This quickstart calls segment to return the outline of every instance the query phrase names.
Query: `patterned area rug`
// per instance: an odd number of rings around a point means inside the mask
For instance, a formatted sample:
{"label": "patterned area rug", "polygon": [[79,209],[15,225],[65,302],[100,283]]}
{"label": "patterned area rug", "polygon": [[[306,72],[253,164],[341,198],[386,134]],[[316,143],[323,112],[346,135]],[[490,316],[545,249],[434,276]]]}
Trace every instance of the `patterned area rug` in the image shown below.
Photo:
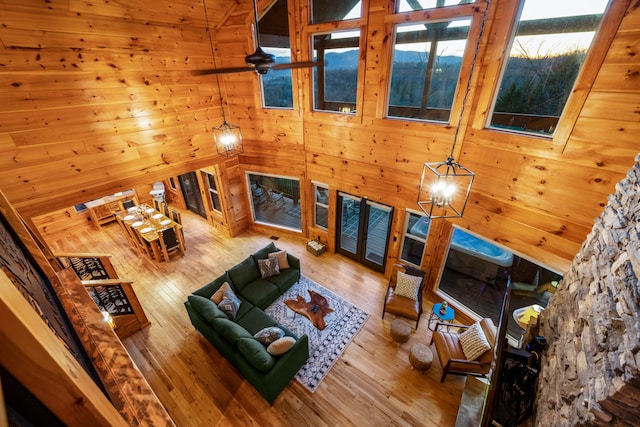
{"label": "patterned area rug", "polygon": [[[273,319],[299,336],[306,334],[309,339],[309,350],[310,356],[307,362],[296,374],[296,379],[310,391],[314,392],[322,380],[333,366],[368,318],[370,315],[324,287],[303,276],[298,283],[293,286],[265,310]],[[326,328],[321,331],[315,328],[307,318],[294,312],[288,307],[283,304],[285,299],[296,299],[297,295],[302,295],[308,302],[309,298],[308,290],[312,290],[325,297],[334,311],[325,316]]]}

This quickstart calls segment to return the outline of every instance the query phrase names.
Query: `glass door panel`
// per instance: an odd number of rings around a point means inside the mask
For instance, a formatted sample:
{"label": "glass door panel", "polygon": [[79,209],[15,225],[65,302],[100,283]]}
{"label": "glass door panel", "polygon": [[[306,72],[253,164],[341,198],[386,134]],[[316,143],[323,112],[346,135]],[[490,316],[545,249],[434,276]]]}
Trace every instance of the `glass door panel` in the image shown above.
{"label": "glass door panel", "polygon": [[366,201],[367,213],[366,230],[364,234],[364,249],[362,262],[376,269],[384,268],[389,239],[390,227],[392,219],[392,208],[387,206],[375,203],[370,201]]}
{"label": "glass door panel", "polygon": [[392,219],[393,208],[347,194],[339,191],[338,195],[337,226],[337,252],[356,260],[361,263],[379,271],[384,271],[389,239],[390,228]]}
{"label": "glass door panel", "polygon": [[339,193],[338,201],[340,208],[338,236],[338,251],[355,259],[359,258],[358,246],[360,230],[360,207],[361,199],[344,193]]}

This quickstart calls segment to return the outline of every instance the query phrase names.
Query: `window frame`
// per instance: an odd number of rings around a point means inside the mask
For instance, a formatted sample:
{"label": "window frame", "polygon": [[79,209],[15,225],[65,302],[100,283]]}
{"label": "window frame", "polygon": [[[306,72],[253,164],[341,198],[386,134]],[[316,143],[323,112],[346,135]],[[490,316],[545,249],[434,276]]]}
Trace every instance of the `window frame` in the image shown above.
{"label": "window frame", "polygon": [[570,94],[553,136],[548,136],[510,132],[509,130],[490,128],[487,123],[491,120],[488,112],[493,110],[493,101],[496,97],[499,89],[497,76],[502,72],[503,63],[502,58],[509,53],[511,35],[515,34],[517,21],[515,17],[519,15],[519,8],[524,4],[520,1],[508,4],[501,10],[500,17],[496,18],[495,10],[490,12],[488,19],[493,20],[492,31],[492,39],[503,43],[502,49],[492,49],[482,59],[482,71],[484,82],[493,80],[494,84],[481,84],[479,88],[478,101],[475,109],[478,113],[471,117],[471,126],[479,138],[495,139],[497,134],[502,134],[508,137],[512,144],[535,142],[542,149],[563,151],[566,147],[567,142],[600,69],[600,65],[603,61],[613,41],[617,29],[625,15],[626,9],[624,2],[609,2],[599,26],[575,83],[573,92]]}
{"label": "window frame", "polygon": [[[217,188],[216,177],[213,173],[204,170],[202,171],[205,175],[206,179],[208,197],[210,205],[211,210],[217,213],[222,214],[222,201],[221,203],[219,192]],[[213,197],[214,197],[214,194],[217,199],[220,206],[220,210],[216,208]],[[213,180],[214,188],[211,187],[211,180]]]}
{"label": "window frame", "polygon": [[[245,170],[245,178],[247,197],[251,213],[251,219],[254,224],[277,228],[294,232],[301,233],[303,229],[303,220],[304,210],[301,203],[303,196],[302,180],[298,177],[283,175],[260,172],[252,170]],[[280,179],[285,179],[297,182],[298,184],[299,197],[300,215],[300,228],[294,228],[279,224],[267,222],[257,219],[255,207],[254,205],[253,194],[251,186],[251,176],[256,176]]]}
{"label": "window frame", "polygon": [[[431,228],[431,222],[429,219],[429,224],[427,232],[424,238],[412,234],[408,228],[412,213],[420,218],[429,218],[425,215],[415,210],[406,208],[405,210],[405,214],[401,244],[399,250],[398,259],[404,262],[417,267],[420,268],[427,248],[427,242]],[[403,258],[403,254],[407,239],[422,243],[423,246],[420,258],[420,264],[416,264]]]}
{"label": "window frame", "polygon": [[[312,181],[313,186],[314,204],[314,226],[322,230],[328,231],[329,219],[329,185],[321,183]],[[326,209],[327,222],[327,226],[322,225],[318,223],[318,219],[317,215],[318,207]],[[322,188],[326,191],[327,201],[326,203],[319,202],[317,195],[318,188]]]}

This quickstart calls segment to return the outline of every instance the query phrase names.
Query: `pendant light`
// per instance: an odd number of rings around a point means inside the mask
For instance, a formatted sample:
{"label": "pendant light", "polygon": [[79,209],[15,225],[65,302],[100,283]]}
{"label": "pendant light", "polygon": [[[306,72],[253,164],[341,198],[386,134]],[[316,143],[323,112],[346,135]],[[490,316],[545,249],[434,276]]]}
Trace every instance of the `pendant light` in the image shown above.
{"label": "pendant light", "polygon": [[475,175],[474,173],[454,160],[454,153],[461,125],[463,115],[470,88],[481,40],[486,21],[490,0],[487,0],[475,49],[460,113],[454,135],[450,154],[444,162],[424,162],[417,203],[421,210],[430,218],[458,218],[463,216]]}
{"label": "pendant light", "polygon": [[[227,157],[231,157],[243,153],[243,144],[240,127],[227,123],[224,108],[224,104],[218,74],[215,75],[219,95],[223,122],[222,124],[212,129],[215,144],[217,152]],[[210,45],[214,69],[217,68],[212,37],[210,27],[206,5],[206,0],[203,0],[204,11],[206,22],[206,27]]]}

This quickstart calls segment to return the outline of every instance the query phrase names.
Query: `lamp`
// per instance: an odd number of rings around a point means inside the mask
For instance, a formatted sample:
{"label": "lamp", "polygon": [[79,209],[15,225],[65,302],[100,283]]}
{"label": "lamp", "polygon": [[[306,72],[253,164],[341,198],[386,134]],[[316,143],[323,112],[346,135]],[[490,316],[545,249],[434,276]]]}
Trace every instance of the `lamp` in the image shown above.
{"label": "lamp", "polygon": [[474,172],[454,161],[454,153],[460,129],[465,106],[470,89],[472,78],[489,7],[490,0],[487,0],[486,7],[484,12],[466,87],[450,153],[446,160],[442,162],[424,162],[418,197],[418,207],[430,218],[458,218],[463,216],[475,175]]}
{"label": "lamp", "polygon": [[[217,152],[227,157],[231,157],[243,153],[243,148],[242,135],[239,126],[232,125],[227,122],[224,110],[224,104],[218,75],[215,74],[218,91],[220,97],[220,101],[223,123],[217,127],[213,127],[212,131]],[[203,0],[204,11],[205,15],[207,32],[209,39],[213,61],[214,69],[217,69],[213,44],[206,5],[206,0]]]}

